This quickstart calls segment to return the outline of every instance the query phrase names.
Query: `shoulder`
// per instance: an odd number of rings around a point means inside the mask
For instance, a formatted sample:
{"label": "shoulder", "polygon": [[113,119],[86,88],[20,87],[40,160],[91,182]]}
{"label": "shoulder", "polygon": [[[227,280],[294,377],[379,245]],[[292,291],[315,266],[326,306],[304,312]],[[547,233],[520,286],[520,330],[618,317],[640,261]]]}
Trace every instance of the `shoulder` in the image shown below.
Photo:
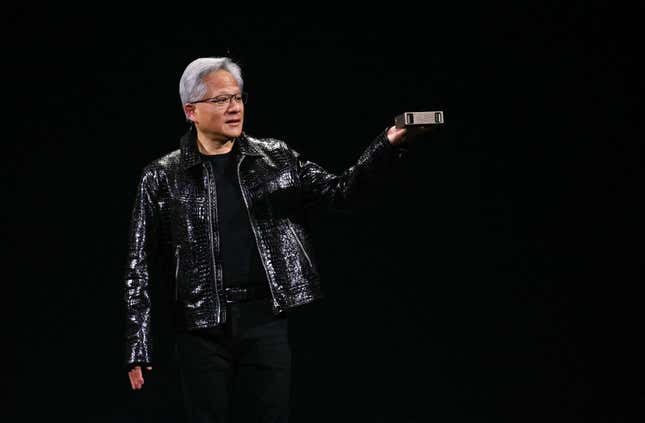
{"label": "shoulder", "polygon": [[147,163],[143,168],[143,174],[157,174],[167,172],[172,170],[178,167],[180,159],[180,150],[178,149],[173,151],[155,159]]}
{"label": "shoulder", "polygon": [[255,149],[260,151],[267,152],[283,150],[291,150],[287,143],[282,140],[268,137],[262,138],[257,137],[245,134],[246,141],[248,142],[249,146]]}
{"label": "shoulder", "polygon": [[180,150],[178,149],[153,160],[144,165],[140,174],[140,182],[151,187],[158,187],[161,182],[167,178],[168,175],[174,173],[179,167]]}

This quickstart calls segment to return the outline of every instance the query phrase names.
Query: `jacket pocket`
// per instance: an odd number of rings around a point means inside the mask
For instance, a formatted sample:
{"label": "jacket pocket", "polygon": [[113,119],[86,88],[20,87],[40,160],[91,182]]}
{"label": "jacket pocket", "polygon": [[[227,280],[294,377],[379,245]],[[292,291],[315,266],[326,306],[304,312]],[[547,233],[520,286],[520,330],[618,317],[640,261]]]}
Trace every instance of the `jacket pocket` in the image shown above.
{"label": "jacket pocket", "polygon": [[296,232],[291,221],[289,220],[288,219],[288,224],[289,228],[295,239],[302,253],[306,259],[309,264],[310,267],[313,268],[313,264],[302,242]]}

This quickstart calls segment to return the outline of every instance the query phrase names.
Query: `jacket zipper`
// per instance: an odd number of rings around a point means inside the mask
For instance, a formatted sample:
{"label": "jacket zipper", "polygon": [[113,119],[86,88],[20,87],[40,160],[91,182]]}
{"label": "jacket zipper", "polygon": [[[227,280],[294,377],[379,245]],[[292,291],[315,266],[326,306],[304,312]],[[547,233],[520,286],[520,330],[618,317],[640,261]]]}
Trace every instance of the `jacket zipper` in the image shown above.
{"label": "jacket zipper", "polygon": [[288,225],[299,246],[301,250],[308,262],[311,268],[313,266],[312,262],[303,245],[301,241],[296,233],[291,221],[289,219],[288,221]]}
{"label": "jacket zipper", "polygon": [[272,298],[276,298],[273,291],[273,285],[268,271],[266,267],[265,260],[263,259],[262,252],[259,246],[259,237],[256,230],[252,217],[250,213],[248,201],[244,190],[241,181],[240,171],[242,160],[246,157],[242,155],[240,159],[237,164],[237,177],[238,183],[240,190],[245,206],[250,225],[253,232],[256,243],[256,248],[258,249],[258,253],[267,278],[269,287],[272,294]]}
{"label": "jacket zipper", "polygon": [[175,251],[175,257],[176,263],[175,269],[174,296],[175,301],[179,300],[178,299],[178,283],[179,285],[178,277],[180,264],[179,259],[180,255],[180,251],[181,245],[177,245]]}
{"label": "jacket zipper", "polygon": [[[226,321],[226,310],[221,307],[217,286],[217,274],[215,261],[213,229],[212,214],[212,193],[213,189],[211,181],[210,169],[208,165],[204,164],[207,180],[208,194],[208,209],[209,231],[209,235],[211,255],[211,261],[213,273],[213,282],[217,307],[221,316],[221,322]],[[214,190],[216,196],[216,187]]]}

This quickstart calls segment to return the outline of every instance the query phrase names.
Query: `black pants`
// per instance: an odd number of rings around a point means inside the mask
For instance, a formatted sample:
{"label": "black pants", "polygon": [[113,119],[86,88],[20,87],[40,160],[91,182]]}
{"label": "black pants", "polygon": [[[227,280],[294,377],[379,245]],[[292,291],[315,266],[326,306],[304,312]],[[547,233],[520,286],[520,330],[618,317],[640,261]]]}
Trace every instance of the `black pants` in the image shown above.
{"label": "black pants", "polygon": [[189,423],[242,422],[288,422],[289,411],[291,352],[288,341],[287,318],[271,315],[269,299],[237,304],[228,304],[228,322],[221,328],[184,332],[178,333],[177,348],[181,380]]}

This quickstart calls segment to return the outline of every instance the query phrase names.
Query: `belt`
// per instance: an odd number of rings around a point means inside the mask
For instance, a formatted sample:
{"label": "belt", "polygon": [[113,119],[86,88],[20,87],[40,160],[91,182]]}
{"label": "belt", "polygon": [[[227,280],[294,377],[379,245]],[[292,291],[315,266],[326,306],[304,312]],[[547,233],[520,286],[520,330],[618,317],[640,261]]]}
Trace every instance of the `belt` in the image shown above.
{"label": "belt", "polygon": [[253,285],[241,287],[226,287],[224,290],[224,297],[227,304],[244,302],[259,299],[268,298],[272,295],[267,283],[259,285]]}

